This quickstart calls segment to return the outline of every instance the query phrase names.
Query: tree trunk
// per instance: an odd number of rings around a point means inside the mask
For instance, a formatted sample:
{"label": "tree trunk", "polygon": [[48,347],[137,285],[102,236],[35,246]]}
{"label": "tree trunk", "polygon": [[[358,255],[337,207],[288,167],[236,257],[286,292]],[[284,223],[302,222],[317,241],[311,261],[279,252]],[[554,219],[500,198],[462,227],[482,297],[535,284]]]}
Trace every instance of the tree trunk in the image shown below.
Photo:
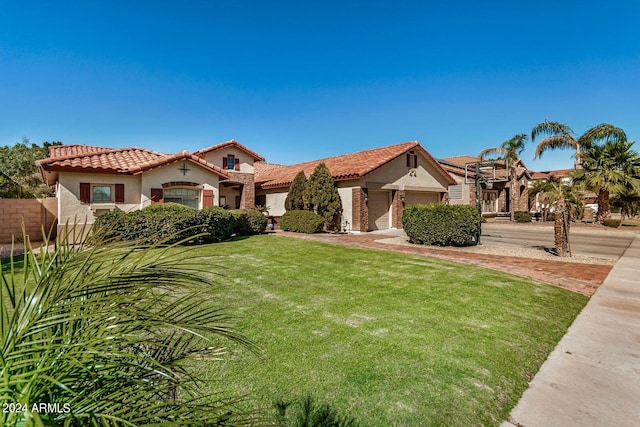
{"label": "tree trunk", "polygon": [[605,219],[609,219],[611,216],[609,191],[601,187],[597,194],[598,209],[596,219],[597,222],[603,222]]}
{"label": "tree trunk", "polygon": [[517,178],[518,177],[513,174],[512,175],[510,185],[510,207],[509,205],[510,213],[510,219],[512,223],[515,219],[515,207],[516,203],[515,196],[515,188],[517,184]]}
{"label": "tree trunk", "polygon": [[566,219],[566,204],[563,196],[557,201],[554,213],[554,230],[555,246],[557,255],[563,257],[567,256],[568,244],[568,238],[567,234],[568,228],[565,223]]}

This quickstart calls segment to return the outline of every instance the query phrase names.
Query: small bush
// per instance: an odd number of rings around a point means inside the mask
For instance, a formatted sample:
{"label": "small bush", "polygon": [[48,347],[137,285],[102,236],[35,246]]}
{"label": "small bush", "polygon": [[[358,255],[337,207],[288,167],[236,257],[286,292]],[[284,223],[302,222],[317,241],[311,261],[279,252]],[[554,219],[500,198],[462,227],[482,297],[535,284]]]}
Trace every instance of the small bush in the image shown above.
{"label": "small bush", "polygon": [[325,221],[323,217],[310,211],[303,211],[296,210],[292,211],[287,211],[282,217],[280,223],[281,230],[306,233],[310,234],[320,232],[323,228]]}
{"label": "small bush", "polygon": [[403,227],[411,242],[421,244],[448,246],[465,246],[473,244],[482,218],[474,206],[460,205],[431,204],[427,205],[412,205],[405,208],[402,219]]}
{"label": "small bush", "polygon": [[514,220],[517,222],[524,223],[531,222],[532,220],[532,216],[530,213],[518,211],[514,213]]}
{"label": "small bush", "polygon": [[231,211],[234,217],[235,221],[234,231],[236,235],[241,236],[259,234],[263,233],[267,225],[268,219],[262,212],[257,209],[244,209],[240,210]]}
{"label": "small bush", "polygon": [[200,210],[197,214],[199,229],[194,229],[194,235],[201,231],[208,234],[200,239],[206,242],[218,242],[229,239],[235,231],[235,227],[236,221],[234,216],[231,212],[220,207],[210,207]]}
{"label": "small bush", "polygon": [[616,228],[620,225],[620,220],[618,219],[604,219],[602,222],[603,225],[607,227],[611,227]]}

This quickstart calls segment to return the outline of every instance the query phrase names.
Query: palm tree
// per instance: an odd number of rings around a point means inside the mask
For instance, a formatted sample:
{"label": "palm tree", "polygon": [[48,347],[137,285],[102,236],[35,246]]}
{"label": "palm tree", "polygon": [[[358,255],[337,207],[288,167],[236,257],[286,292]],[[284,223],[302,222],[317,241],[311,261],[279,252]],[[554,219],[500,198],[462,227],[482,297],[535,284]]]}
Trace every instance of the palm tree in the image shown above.
{"label": "palm tree", "polygon": [[634,217],[640,214],[640,191],[635,190],[628,188],[623,191],[616,194],[612,201],[612,205],[616,206],[620,208],[620,221],[617,227],[620,227],[625,219],[628,218]]}
{"label": "palm tree", "polygon": [[566,124],[558,122],[545,121],[535,125],[531,133],[531,139],[533,143],[539,135],[548,135],[537,144],[535,152],[534,158],[539,158],[546,150],[564,149],[569,148],[575,150],[574,165],[575,170],[582,166],[582,152],[599,141],[626,141],[626,136],[623,130],[608,123],[604,123],[591,128],[578,138],[576,138],[573,130]]}
{"label": "palm tree", "polygon": [[530,195],[538,195],[538,199],[543,206],[542,212],[544,218],[546,218],[547,210],[553,208],[554,216],[554,236],[556,253],[560,256],[570,255],[569,246],[569,233],[571,220],[581,217],[584,209],[582,201],[582,195],[579,186],[575,185],[564,185],[560,179],[551,176],[549,179],[542,181],[536,181],[530,191]]}
{"label": "palm tree", "polygon": [[587,188],[596,193],[597,197],[598,209],[596,220],[600,222],[611,217],[610,204],[611,195],[627,192],[638,191],[640,187],[640,155],[632,147],[635,142],[617,141],[607,141],[602,145],[594,145],[583,152],[583,167],[570,174],[576,183],[581,183]]}
{"label": "palm tree", "polygon": [[480,152],[479,157],[481,161],[486,160],[487,156],[497,155],[501,159],[506,160],[509,169],[510,181],[510,206],[509,206],[511,221],[514,221],[515,208],[514,208],[517,195],[517,164],[520,155],[525,148],[525,144],[529,136],[525,134],[517,134],[509,140],[503,142],[500,147],[488,148]]}
{"label": "palm tree", "polygon": [[[229,317],[212,301],[203,300],[203,288],[215,285],[210,274],[205,275],[183,247],[178,251],[171,247],[145,249],[93,239],[92,245],[74,244],[64,239],[55,247],[44,246],[38,255],[25,238],[26,251],[21,260],[12,257],[8,264],[3,263],[0,284],[0,401],[26,409],[0,413],[0,424],[4,426],[31,425],[93,425],[97,426],[146,425],[224,425],[249,424],[254,416],[238,414],[231,401],[217,395],[206,399],[199,392],[200,379],[183,362],[194,357],[215,360],[224,352],[219,340],[230,340],[255,349],[249,341],[228,327]],[[43,412],[33,410],[33,403],[59,405],[56,409]]]}

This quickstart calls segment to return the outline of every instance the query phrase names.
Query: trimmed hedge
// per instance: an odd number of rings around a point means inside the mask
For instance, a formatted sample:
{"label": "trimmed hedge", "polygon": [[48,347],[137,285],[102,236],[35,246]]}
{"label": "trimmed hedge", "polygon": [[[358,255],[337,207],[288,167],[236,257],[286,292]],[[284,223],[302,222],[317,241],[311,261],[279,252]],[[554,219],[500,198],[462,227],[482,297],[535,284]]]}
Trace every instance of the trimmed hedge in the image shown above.
{"label": "trimmed hedge", "polygon": [[268,219],[262,212],[256,209],[244,209],[240,210],[236,210],[230,211],[234,217],[235,221],[234,229],[234,233],[239,236],[253,235],[263,233],[267,225]]}
{"label": "trimmed hedge", "polygon": [[96,219],[95,227],[108,239],[116,239],[130,241],[135,241],[140,244],[151,244],[161,241],[169,244],[194,237],[189,243],[218,242],[230,238],[234,232],[235,220],[231,212],[219,207],[215,207],[198,210],[175,203],[164,203],[150,206],[143,209],[124,213],[120,211],[113,211],[102,215]]}
{"label": "trimmed hedge", "polygon": [[295,210],[291,211],[287,211],[281,218],[280,223],[280,227],[282,230],[289,231],[312,234],[322,231],[325,221],[323,217],[310,211]]}
{"label": "trimmed hedge", "polygon": [[532,215],[529,213],[520,211],[516,211],[515,213],[514,211],[514,220],[517,222],[524,223],[531,222],[532,220]]}
{"label": "trimmed hedge", "polygon": [[431,245],[450,246],[466,246],[474,244],[481,221],[481,217],[474,206],[462,205],[429,204],[427,205],[412,205],[405,208],[403,212],[402,222],[405,231],[412,243]]}

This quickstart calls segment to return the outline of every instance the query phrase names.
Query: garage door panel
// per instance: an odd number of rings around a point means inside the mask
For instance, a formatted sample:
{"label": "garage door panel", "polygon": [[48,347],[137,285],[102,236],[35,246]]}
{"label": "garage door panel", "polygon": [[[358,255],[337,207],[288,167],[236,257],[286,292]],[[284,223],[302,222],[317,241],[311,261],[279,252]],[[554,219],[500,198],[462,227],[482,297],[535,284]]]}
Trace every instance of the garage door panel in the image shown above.
{"label": "garage door panel", "polygon": [[389,214],[390,208],[390,195],[389,191],[373,191],[369,190],[368,195],[369,227],[371,230],[389,229],[390,216]]}
{"label": "garage door panel", "polygon": [[440,201],[440,197],[439,193],[433,192],[405,191],[405,206],[417,204],[424,204],[437,203]]}

